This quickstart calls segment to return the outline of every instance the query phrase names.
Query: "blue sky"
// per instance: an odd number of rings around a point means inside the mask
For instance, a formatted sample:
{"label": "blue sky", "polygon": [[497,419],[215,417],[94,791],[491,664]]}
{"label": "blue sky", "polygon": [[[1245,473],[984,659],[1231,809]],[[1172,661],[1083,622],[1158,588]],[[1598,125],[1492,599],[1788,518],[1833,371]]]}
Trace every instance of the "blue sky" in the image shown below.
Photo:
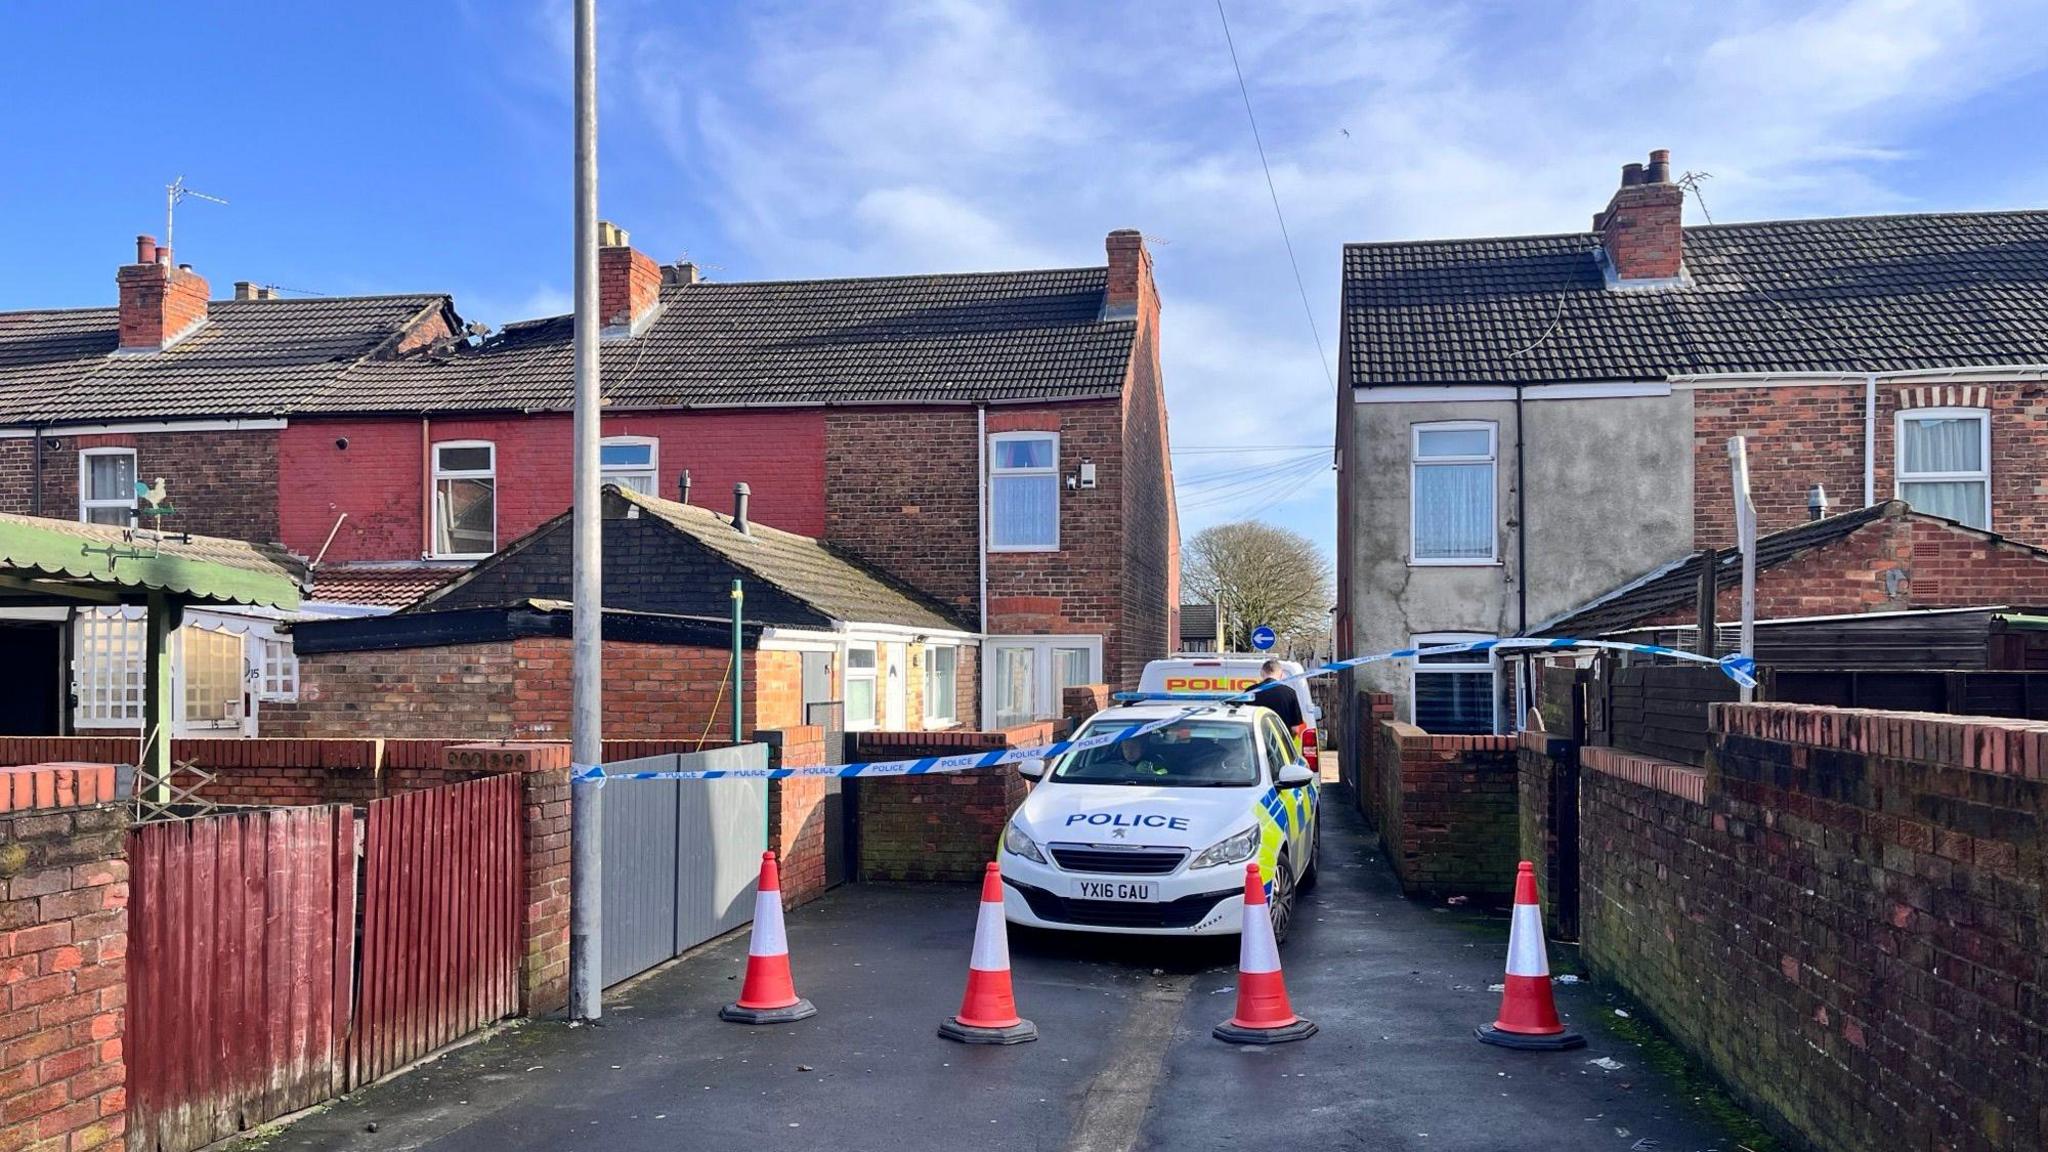
{"label": "blue sky", "polygon": [[[1137,226],[1151,238],[1165,309],[1165,357],[1186,530],[1253,513],[1332,543],[1333,483],[1306,448],[1244,455],[1190,450],[1219,445],[1328,445],[1334,403],[1282,248],[1213,2],[674,3],[601,0],[601,210],[659,260],[688,255],[727,280],[1100,263],[1107,230]],[[1882,0],[1806,5],[1734,0],[1697,4],[1227,0],[1234,33],[1327,355],[1334,363],[1342,241],[1583,230],[1628,161],[1669,146],[1677,169],[1712,172],[1702,191],[1717,219],[2048,206],[2048,24],[2042,3]],[[0,308],[106,304],[135,233],[163,229],[162,185],[176,175],[232,204],[188,203],[178,216],[177,251],[222,289],[239,278],[325,293],[448,290],[465,315],[492,323],[566,310],[569,279],[569,4],[562,0],[256,5],[183,2],[13,7],[0,51],[8,176],[0,195]]]}

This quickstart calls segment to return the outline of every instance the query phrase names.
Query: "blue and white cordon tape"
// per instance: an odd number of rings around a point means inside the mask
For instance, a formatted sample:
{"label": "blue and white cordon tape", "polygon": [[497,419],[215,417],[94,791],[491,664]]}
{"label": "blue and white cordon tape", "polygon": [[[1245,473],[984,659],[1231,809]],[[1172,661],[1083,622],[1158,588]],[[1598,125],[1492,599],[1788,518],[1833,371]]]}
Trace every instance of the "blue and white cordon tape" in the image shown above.
{"label": "blue and white cordon tape", "polygon": [[[1038,746],[904,760],[787,768],[754,768],[681,771],[608,772],[598,765],[576,766],[575,779],[586,781],[766,779],[770,780],[801,777],[884,777],[952,773],[1052,758],[1069,752],[1101,747],[1160,730],[1221,701],[1207,700],[1176,715],[1090,736]],[[1451,643],[1420,648],[1404,648],[1330,662],[1281,681],[1290,682],[1326,675],[1380,661],[1473,652],[1519,651],[1523,652],[1588,648],[1621,651],[1714,665],[1744,688],[1756,686],[1754,659],[1741,653],[1715,658],[1668,647],[1616,641],[1517,637]],[[1249,703],[1249,691],[1226,700]]]}

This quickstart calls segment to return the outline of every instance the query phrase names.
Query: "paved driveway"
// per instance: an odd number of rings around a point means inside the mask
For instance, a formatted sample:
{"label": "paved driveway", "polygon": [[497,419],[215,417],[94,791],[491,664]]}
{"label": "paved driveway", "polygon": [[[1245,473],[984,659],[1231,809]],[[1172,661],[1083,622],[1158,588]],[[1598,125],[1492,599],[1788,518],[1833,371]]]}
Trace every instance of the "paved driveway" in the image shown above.
{"label": "paved driveway", "polygon": [[[1405,1150],[1605,1149],[1664,1152],[1736,1148],[1736,1141],[1601,1024],[1613,1011],[1588,985],[1558,988],[1562,1010],[1593,1042],[1587,1051],[1532,1055],[1479,1045],[1470,1029],[1492,1018],[1505,949],[1504,918],[1404,901],[1354,816],[1330,802],[1322,887],[1306,897],[1284,957],[1294,1006],[1323,1029],[1309,1041],[1260,1050],[1220,1044],[1208,1031],[1231,1010],[1235,946],[1037,936],[1012,940],[1021,1010],[1040,1025],[1041,1041],[1008,1049],[959,1047],[933,1035],[938,1021],[957,1008],[975,915],[975,892],[967,887],[859,886],[839,890],[788,918],[798,989],[821,1009],[809,1022],[758,1030],[717,1021],[716,1008],[736,996],[747,941],[731,937],[614,994],[601,1028],[539,1022],[510,1030],[317,1113],[265,1141],[269,1149],[430,1149],[453,1152],[559,1149],[1078,1150],[1275,1148]],[[1614,1072],[1588,1062],[1599,1057],[1621,1062]]]}

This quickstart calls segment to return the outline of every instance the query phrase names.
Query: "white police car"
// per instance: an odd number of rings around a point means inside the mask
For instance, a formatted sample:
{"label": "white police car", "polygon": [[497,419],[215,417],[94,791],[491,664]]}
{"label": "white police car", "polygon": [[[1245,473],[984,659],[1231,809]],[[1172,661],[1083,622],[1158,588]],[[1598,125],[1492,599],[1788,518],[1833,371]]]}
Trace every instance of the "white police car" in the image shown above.
{"label": "white police car", "polygon": [[1318,776],[1305,766],[1300,748],[1271,710],[1244,704],[1181,701],[1114,706],[1090,718],[1076,737],[1113,732],[1167,718],[1173,723],[1142,736],[1019,766],[1037,783],[1006,829],[998,856],[1008,921],[1021,926],[1078,931],[1176,935],[1225,935],[1241,931],[1245,863],[1256,860],[1265,879],[1276,938],[1285,938],[1297,892],[1315,883],[1319,845]]}

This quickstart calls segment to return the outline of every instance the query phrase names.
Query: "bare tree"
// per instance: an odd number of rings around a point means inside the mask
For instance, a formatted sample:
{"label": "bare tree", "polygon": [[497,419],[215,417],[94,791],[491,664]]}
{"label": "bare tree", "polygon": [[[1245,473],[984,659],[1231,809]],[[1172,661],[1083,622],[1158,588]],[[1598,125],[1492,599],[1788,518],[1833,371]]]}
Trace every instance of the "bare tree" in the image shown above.
{"label": "bare tree", "polygon": [[1184,594],[1191,599],[1219,604],[1226,618],[1225,649],[1249,651],[1249,631],[1261,625],[1272,627],[1282,638],[1277,648],[1294,654],[1319,652],[1329,631],[1332,596],[1330,566],[1311,540],[1299,533],[1259,522],[1245,521],[1209,527],[1192,538],[1183,550],[1182,583]]}

